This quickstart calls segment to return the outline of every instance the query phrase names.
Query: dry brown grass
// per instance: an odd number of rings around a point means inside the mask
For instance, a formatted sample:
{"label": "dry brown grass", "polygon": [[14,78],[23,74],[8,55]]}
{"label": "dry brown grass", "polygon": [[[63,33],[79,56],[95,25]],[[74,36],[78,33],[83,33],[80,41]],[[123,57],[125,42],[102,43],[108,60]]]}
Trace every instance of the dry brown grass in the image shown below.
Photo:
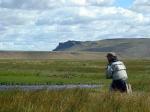
{"label": "dry brown grass", "polygon": [[149,93],[134,93],[131,95],[117,93],[99,92],[88,90],[78,89],[75,89],[71,90],[67,90],[55,91],[57,90],[51,91],[43,91],[29,92],[17,91],[1,92],[0,95],[0,112],[150,112],[150,98]]}

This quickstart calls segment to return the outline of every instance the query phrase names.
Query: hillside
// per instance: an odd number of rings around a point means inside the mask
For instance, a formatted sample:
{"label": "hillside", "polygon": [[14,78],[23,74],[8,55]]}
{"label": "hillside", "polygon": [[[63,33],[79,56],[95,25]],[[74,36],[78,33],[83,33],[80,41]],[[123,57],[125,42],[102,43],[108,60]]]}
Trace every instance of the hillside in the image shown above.
{"label": "hillside", "polygon": [[26,51],[0,51],[0,59],[83,59],[87,60],[100,59],[105,59],[106,53],[109,52],[117,52],[117,53],[121,58],[132,59],[138,58],[139,59],[150,59],[150,39],[135,39],[131,38],[133,39],[111,39],[96,41],[87,41],[83,42],[79,41],[69,41],[62,43],[59,44],[57,48],[53,51],[52,52],[32,51],[24,52]]}
{"label": "hillside", "polygon": [[136,58],[149,58],[150,56],[150,39],[144,38],[126,38],[128,39],[122,38],[124,39],[109,39],[97,41],[87,41],[83,42],[79,41],[69,41],[62,43],[60,43],[54,51],[71,51],[76,52],[80,51],[93,52],[116,52],[121,56]]}

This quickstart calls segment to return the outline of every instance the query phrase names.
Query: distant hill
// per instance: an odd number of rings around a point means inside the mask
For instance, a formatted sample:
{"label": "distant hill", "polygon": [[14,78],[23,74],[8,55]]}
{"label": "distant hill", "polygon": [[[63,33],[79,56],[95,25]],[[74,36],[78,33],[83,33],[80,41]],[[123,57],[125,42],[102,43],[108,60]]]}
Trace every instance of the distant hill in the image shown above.
{"label": "distant hill", "polygon": [[150,39],[148,38],[123,38],[119,39],[109,39],[97,41],[84,41],[86,42],[78,41],[68,41],[63,43],[59,43],[59,44],[54,51],[62,51],[77,52],[81,51],[90,52],[115,52],[119,54],[119,55],[123,57],[134,58],[149,58],[150,56]]}
{"label": "distant hill", "polygon": [[135,39],[131,38],[133,39],[109,39],[97,41],[84,41],[86,42],[78,41],[69,41],[62,43],[59,44],[57,48],[53,51],[52,52],[32,51],[0,51],[0,59],[70,59],[89,60],[106,59],[105,55],[106,57],[107,52],[116,52],[119,56],[120,58],[127,59],[150,59],[150,39]]}

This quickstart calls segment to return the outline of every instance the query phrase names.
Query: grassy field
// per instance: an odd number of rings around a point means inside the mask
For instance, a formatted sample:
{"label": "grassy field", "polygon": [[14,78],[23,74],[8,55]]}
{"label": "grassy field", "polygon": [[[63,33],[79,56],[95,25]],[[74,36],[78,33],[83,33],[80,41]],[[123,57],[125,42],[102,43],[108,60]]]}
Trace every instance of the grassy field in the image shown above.
{"label": "grassy field", "polygon": [[13,91],[5,91],[0,93],[0,112],[150,112],[150,94],[148,93],[134,93],[131,95],[116,93],[112,93],[93,90],[75,89],[70,89],[72,90],[46,91],[37,91],[31,92]]}
{"label": "grassy field", "polygon": [[116,93],[108,93],[108,87],[111,80],[105,79],[105,69],[106,61],[96,60],[87,61],[83,60],[84,61],[78,60],[0,60],[0,83],[3,84],[102,84],[105,86],[101,90],[97,89],[81,89],[59,90],[60,91],[55,90],[47,91],[49,90],[37,91],[0,91],[0,112],[150,112],[150,80],[149,82],[150,76],[150,60],[124,60],[127,67],[129,77],[129,81],[132,85],[134,91],[135,92],[131,95]]}
{"label": "grassy field", "polygon": [[95,61],[80,61],[62,60],[0,60],[0,83],[3,84],[7,84],[5,83],[12,84],[68,84],[72,83],[74,84],[87,83],[91,84],[96,83],[100,83],[100,79],[103,80],[104,80],[104,68],[105,62]]}
{"label": "grassy field", "polygon": [[[110,80],[106,80],[105,77],[105,66],[107,63],[106,61],[94,60],[89,61],[85,60],[81,61],[82,60],[0,60],[0,84],[4,85],[7,84],[12,84],[10,85],[17,84],[68,84],[102,84],[108,86],[108,84],[112,81]],[[145,91],[150,91],[150,86],[149,88],[150,83],[149,78],[150,80],[150,60],[124,60],[125,64],[126,64],[129,77],[129,81],[132,85],[134,90]]]}

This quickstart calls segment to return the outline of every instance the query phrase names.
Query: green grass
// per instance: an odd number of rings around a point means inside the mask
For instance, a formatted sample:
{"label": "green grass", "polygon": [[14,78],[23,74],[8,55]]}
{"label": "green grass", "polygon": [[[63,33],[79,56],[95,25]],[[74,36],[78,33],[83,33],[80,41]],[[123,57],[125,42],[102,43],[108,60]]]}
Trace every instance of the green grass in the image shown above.
{"label": "green grass", "polygon": [[0,63],[0,83],[5,83],[16,84],[14,83],[21,84],[62,84],[75,83],[73,84],[82,83],[100,83],[100,78],[103,79],[104,77],[103,75],[104,67],[101,62],[87,61],[77,61],[55,60],[1,60]]}
{"label": "green grass", "polygon": [[106,79],[105,78],[105,69],[106,61],[95,60],[91,61],[67,60],[0,60],[0,83],[3,84],[88,84],[102,84],[105,86],[100,89],[81,89],[59,90],[55,90],[47,91],[49,90],[37,91],[0,91],[0,112],[150,112],[150,68],[150,60],[124,60],[127,67],[128,77],[129,75],[129,81],[132,85],[134,91],[132,95],[116,93],[108,93],[108,87],[111,81]]}
{"label": "green grass", "polygon": [[[0,60],[0,83],[3,84],[55,84],[102,84],[107,87],[111,81],[112,80],[109,80],[105,79],[105,66],[107,63],[106,59],[102,61],[100,60],[49,60]],[[127,67],[128,77],[129,75],[129,81],[132,85],[134,90],[139,91],[150,91],[150,86],[149,88],[150,82],[150,60],[124,60],[125,63]]]}

